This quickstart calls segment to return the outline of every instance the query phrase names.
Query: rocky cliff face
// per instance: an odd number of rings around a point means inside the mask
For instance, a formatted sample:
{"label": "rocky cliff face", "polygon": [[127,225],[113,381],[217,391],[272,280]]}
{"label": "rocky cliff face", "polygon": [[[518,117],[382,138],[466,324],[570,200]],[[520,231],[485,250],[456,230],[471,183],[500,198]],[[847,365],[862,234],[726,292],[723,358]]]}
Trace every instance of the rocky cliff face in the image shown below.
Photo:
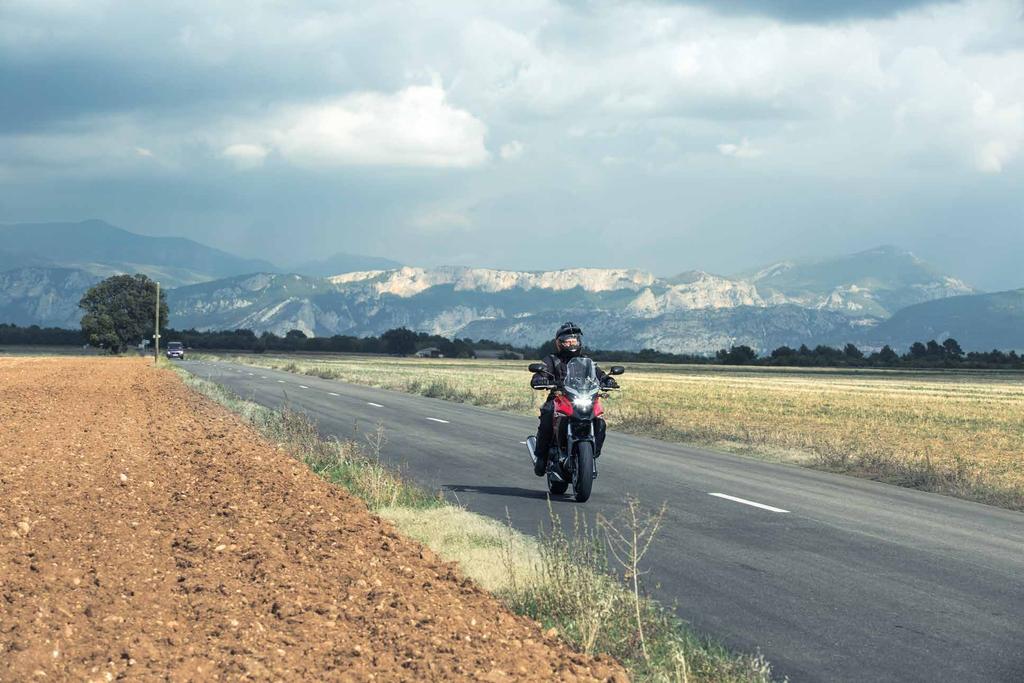
{"label": "rocky cliff face", "polygon": [[433,287],[450,286],[456,291],[472,291],[494,293],[517,289],[524,290],[542,289],[556,291],[564,291],[579,288],[589,292],[601,292],[626,289],[636,290],[654,283],[655,279],[651,274],[640,271],[621,269],[571,269],[545,272],[511,271],[463,267],[443,267],[432,269],[404,267],[398,269],[348,273],[329,278],[332,283],[342,286],[358,283],[371,284],[374,291],[380,295],[388,294],[405,298],[415,296]]}
{"label": "rocky cliff face", "polygon": [[880,259],[862,256],[844,267],[849,281],[837,279],[831,267],[779,265],[744,278],[729,278],[694,270],[668,279],[629,269],[577,269],[542,272],[507,271],[458,267],[428,269],[407,267],[347,273],[323,279],[289,275],[255,275],[180,288],[171,293],[172,324],[207,329],[246,327],[283,334],[294,328],[311,335],[370,335],[398,326],[452,336],[492,339],[532,345],[545,341],[558,323],[567,319],[591,325],[587,343],[608,348],[640,349],[648,347],[677,352],[707,353],[732,344],[745,343],[762,350],[781,344],[813,343],[824,339],[848,338],[888,316],[894,302],[919,302],[961,292],[967,285],[928,271],[910,255],[885,252]]}
{"label": "rocky cliff face", "polygon": [[0,273],[0,321],[21,325],[34,325],[70,328],[78,328],[82,313],[77,304],[88,288],[100,280],[97,276],[81,270],[61,268],[34,267],[17,269]]}

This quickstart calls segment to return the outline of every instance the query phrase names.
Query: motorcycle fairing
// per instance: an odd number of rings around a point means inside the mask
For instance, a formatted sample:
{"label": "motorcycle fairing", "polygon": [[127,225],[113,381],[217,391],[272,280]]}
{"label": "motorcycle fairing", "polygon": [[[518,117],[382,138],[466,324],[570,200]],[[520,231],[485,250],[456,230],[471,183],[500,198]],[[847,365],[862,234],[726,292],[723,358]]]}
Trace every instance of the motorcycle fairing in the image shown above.
{"label": "motorcycle fairing", "polygon": [[564,384],[564,393],[555,397],[555,411],[564,415],[587,419],[600,416],[603,412],[599,397],[601,386],[597,374],[596,366],[591,358],[574,358],[567,363]]}

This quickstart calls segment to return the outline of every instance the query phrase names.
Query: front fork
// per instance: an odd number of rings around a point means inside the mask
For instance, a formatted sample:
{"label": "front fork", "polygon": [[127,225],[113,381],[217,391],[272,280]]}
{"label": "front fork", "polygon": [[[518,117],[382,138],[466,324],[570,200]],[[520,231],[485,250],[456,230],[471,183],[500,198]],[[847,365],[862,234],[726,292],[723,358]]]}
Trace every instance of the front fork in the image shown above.
{"label": "front fork", "polygon": [[[560,443],[560,467],[565,471],[567,471],[566,465],[576,452],[575,448],[576,444],[582,441],[589,441],[592,446],[592,452],[594,453],[593,464],[593,478],[596,479],[598,475],[598,468],[597,464],[598,456],[596,446],[595,431],[593,421],[587,423],[587,430],[583,431],[579,434],[574,434],[572,421],[567,419],[565,444],[564,449]],[[573,462],[570,472],[575,473],[577,463]],[[556,439],[558,437],[556,424]]]}

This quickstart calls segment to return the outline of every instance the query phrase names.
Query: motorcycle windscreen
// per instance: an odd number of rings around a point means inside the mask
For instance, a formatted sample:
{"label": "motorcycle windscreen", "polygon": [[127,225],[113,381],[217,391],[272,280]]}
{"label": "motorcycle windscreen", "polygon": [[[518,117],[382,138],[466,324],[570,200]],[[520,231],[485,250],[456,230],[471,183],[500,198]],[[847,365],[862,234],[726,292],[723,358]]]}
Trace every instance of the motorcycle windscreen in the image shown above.
{"label": "motorcycle windscreen", "polygon": [[599,390],[600,386],[597,376],[595,363],[590,358],[574,358],[567,363],[564,385],[569,393],[580,396],[587,396]]}

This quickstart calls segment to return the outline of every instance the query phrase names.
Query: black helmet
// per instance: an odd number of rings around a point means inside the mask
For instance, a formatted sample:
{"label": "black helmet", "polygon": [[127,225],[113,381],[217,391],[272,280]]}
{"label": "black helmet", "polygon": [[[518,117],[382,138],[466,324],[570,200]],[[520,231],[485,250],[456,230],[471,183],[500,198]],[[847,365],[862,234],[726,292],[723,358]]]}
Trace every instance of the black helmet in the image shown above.
{"label": "black helmet", "polygon": [[574,323],[570,322],[565,322],[560,326],[555,335],[555,347],[557,355],[566,356],[578,356],[582,351],[582,331],[580,327]]}

